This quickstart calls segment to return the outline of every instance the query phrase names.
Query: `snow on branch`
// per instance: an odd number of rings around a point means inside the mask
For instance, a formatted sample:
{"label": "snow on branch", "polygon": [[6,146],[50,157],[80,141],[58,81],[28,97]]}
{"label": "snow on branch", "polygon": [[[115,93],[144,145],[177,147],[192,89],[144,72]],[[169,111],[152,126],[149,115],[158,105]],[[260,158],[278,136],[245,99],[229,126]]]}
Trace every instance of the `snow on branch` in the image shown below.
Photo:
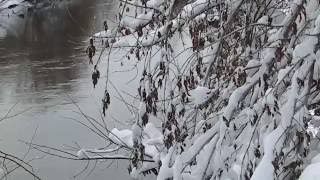
{"label": "snow on branch", "polygon": [[[311,122],[315,122],[317,118],[308,111],[319,112],[320,88],[319,63],[320,31],[319,4],[318,0],[270,1],[259,0],[255,1],[234,0],[226,1],[200,0],[182,2],[174,1],[151,0],[149,1],[123,1],[121,7],[127,11],[119,16],[119,25],[116,31],[103,31],[93,36],[103,39],[112,57],[114,47],[126,52],[125,58],[137,64],[144,64],[138,70],[141,75],[137,82],[137,95],[132,106],[139,107],[133,120],[131,128],[120,130],[116,128],[111,130],[108,137],[115,147],[128,147],[125,151],[130,154],[129,173],[136,179],[153,172],[159,179],[271,179],[297,179],[315,153],[317,139],[311,137],[308,128]],[[120,60],[125,66],[127,61]],[[86,149],[83,154],[91,153]]]}

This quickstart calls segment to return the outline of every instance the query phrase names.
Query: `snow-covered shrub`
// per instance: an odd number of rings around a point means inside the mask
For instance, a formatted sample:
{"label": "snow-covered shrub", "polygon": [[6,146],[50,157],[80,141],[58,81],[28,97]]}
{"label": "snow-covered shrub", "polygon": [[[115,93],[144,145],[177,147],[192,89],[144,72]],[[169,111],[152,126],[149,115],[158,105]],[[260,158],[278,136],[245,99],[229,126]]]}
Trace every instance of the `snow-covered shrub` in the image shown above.
{"label": "snow-covered shrub", "polygon": [[[317,171],[316,162],[309,166],[313,157],[319,152],[317,134],[310,132],[310,124],[315,130],[319,126],[317,118],[319,112],[320,62],[320,8],[318,0],[294,0],[290,1],[272,0],[153,0],[120,0],[119,23],[116,29],[100,32],[94,35],[96,40],[103,40],[109,50],[120,48],[127,50],[129,58],[145,64],[138,88],[140,103],[139,111],[135,112],[135,120],[131,129],[123,130],[114,129],[109,132],[108,139],[118,147],[123,147],[131,154],[129,170],[134,178],[153,172],[159,180],[172,179],[250,179],[254,180],[297,179],[305,168],[307,172]],[[158,124],[162,128],[156,128]]]}

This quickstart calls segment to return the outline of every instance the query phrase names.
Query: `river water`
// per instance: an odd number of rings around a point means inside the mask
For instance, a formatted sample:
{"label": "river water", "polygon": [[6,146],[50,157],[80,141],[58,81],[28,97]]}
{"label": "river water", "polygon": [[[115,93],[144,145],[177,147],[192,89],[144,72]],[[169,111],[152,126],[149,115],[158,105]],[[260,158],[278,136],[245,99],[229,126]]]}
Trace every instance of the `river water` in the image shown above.
{"label": "river water", "polygon": [[[34,143],[65,149],[69,145],[87,148],[104,147],[107,143],[70,118],[75,118],[79,120],[83,120],[78,114],[78,110],[71,102],[71,97],[81,107],[86,114],[96,118],[100,118],[100,108],[104,82],[99,82],[98,87],[93,89],[91,79],[92,66],[88,65],[88,60],[84,52],[89,35],[102,29],[102,23],[105,18],[113,19],[118,6],[107,0],[75,0],[65,8],[48,9],[27,15],[23,18],[13,15],[9,17],[2,14],[0,21],[0,118],[12,109],[9,115],[19,114],[4,121],[0,122],[0,149],[23,158],[29,147],[21,141],[29,141],[33,138]],[[45,179],[53,180],[76,179],[90,179],[94,180],[109,179],[129,179],[125,161],[115,162],[109,167],[109,162],[99,162],[96,167],[91,162],[88,169],[80,175],[76,175],[86,166],[86,162],[72,161],[45,155],[35,150],[31,150],[26,157],[26,160],[35,159],[30,163],[34,166],[36,174]],[[114,117],[118,119],[128,119],[128,113],[120,102],[114,101],[107,117]],[[112,77],[116,85],[122,88],[127,88],[128,75],[119,74]],[[11,175],[8,179],[26,180],[33,179],[20,169]],[[110,119],[106,119],[112,126],[118,124]],[[118,68],[119,63],[111,66],[111,68]]]}

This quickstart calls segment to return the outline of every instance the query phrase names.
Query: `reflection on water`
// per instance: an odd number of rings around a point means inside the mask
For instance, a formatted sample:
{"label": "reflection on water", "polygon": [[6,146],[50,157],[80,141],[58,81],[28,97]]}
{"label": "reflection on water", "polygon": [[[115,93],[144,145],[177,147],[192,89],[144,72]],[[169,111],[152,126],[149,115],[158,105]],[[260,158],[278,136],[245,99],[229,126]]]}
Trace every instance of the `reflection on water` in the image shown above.
{"label": "reflection on water", "polygon": [[[74,122],[67,121],[62,117],[71,116],[72,106],[66,100],[66,94],[72,95],[87,112],[96,112],[99,106],[100,97],[92,96],[93,92],[90,76],[92,67],[88,66],[88,60],[84,53],[87,42],[88,36],[102,27],[100,23],[113,8],[113,4],[106,0],[75,0],[67,7],[53,8],[35,12],[26,9],[22,9],[25,13],[25,19],[17,16],[0,16],[0,117],[6,113],[14,104],[18,103],[15,111],[31,108],[28,112],[0,124],[0,149],[22,157],[28,147],[18,142],[19,139],[28,140],[34,133],[35,129],[39,126],[35,140],[38,144],[53,145],[69,144],[73,142],[80,142],[87,147],[104,146],[106,142],[96,142],[97,138],[92,136],[87,129],[76,126]],[[45,179],[68,179],[77,173],[83,164],[78,162],[65,161],[50,157],[33,162],[38,173]],[[100,171],[86,179],[104,179],[107,173],[113,179],[118,177],[122,179],[127,178],[126,170],[115,167],[108,170],[104,167],[97,170]],[[13,175],[11,179],[30,179],[20,172]],[[38,156],[34,151],[31,156]]]}
{"label": "reflection on water", "polygon": [[12,96],[9,99],[31,100],[40,103],[36,100],[43,99],[42,95],[46,95],[45,91],[54,89],[68,93],[72,93],[72,89],[75,85],[74,80],[78,79],[82,75],[87,73],[86,58],[83,54],[84,45],[83,41],[86,40],[86,36],[91,33],[90,31],[84,32],[84,28],[94,30],[92,22],[92,19],[95,15],[95,8],[86,8],[95,2],[82,0],[83,2],[78,2],[66,8],[53,8],[34,12],[26,10],[27,17],[23,19],[16,17],[10,17],[6,21],[15,21],[10,18],[16,18],[16,24],[8,27],[4,37],[0,41],[0,73],[1,77],[0,102],[6,103],[7,96]]}

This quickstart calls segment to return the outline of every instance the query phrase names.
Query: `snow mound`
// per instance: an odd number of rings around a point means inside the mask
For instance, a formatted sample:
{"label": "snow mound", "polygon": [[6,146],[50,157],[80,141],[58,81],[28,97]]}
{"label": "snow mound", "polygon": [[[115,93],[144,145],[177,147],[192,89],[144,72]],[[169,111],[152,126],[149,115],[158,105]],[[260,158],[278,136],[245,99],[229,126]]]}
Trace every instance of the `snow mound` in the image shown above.
{"label": "snow mound", "polygon": [[318,180],[320,177],[320,170],[319,172],[320,167],[320,163],[314,163],[316,164],[312,164],[308,166],[307,167],[303,172],[300,177],[299,180]]}
{"label": "snow mound", "polygon": [[132,147],[133,145],[132,135],[132,131],[127,129],[121,130],[119,130],[115,128],[114,129],[113,128],[109,137],[112,140],[118,144],[126,145],[127,146]]}
{"label": "snow mound", "polygon": [[139,125],[133,125],[132,130],[125,129],[123,130],[119,130],[115,128],[110,132],[109,138],[116,143],[120,145],[124,145],[132,148],[134,145],[134,141],[136,141],[136,143],[141,143],[144,145],[146,154],[151,156],[154,158],[156,158],[158,151],[155,146],[156,145],[162,145],[163,143],[163,136],[161,132],[151,123],[149,122],[150,123],[146,124],[144,133],[143,134],[138,126]]}
{"label": "snow mound", "polygon": [[211,90],[206,87],[200,86],[198,86],[198,87],[190,91],[190,93],[192,100],[193,101],[195,105],[199,105],[205,102],[210,97],[211,91]]}
{"label": "snow mound", "polygon": [[312,158],[311,162],[315,164],[316,163],[320,163],[320,154],[317,155],[313,158]]}
{"label": "snow mound", "polygon": [[315,56],[313,51],[315,46],[318,42],[318,40],[315,36],[313,37],[309,37],[304,40],[301,44],[297,45],[293,52],[293,63],[295,63],[301,59],[303,59],[310,55],[314,55]]}

